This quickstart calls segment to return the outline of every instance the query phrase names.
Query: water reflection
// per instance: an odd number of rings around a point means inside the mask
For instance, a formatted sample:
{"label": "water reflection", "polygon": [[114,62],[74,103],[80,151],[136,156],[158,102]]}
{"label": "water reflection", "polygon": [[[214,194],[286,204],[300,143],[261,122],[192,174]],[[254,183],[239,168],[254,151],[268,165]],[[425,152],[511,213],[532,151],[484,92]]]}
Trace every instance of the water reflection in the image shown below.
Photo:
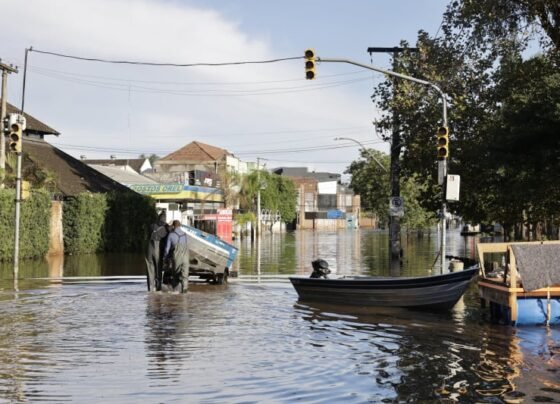
{"label": "water reflection", "polygon": [[[485,322],[478,307],[478,293],[475,283],[450,313],[417,312],[403,309],[348,307],[297,302],[297,295],[289,283],[270,283],[250,284],[239,280],[226,286],[193,284],[186,295],[145,293],[145,283],[74,284],[29,280],[36,277],[131,275],[145,274],[142,254],[73,256],[20,265],[21,291],[16,295],[8,282],[0,283],[0,397],[11,402],[43,401],[106,402],[339,402],[500,402],[520,398],[528,402],[551,400],[560,401],[560,329],[499,327]],[[372,231],[345,231],[325,233],[306,232],[262,237],[260,258],[262,275],[309,273],[311,259],[320,256],[341,274],[388,274],[387,235]],[[402,275],[426,274],[437,249],[437,237],[411,238],[405,244]],[[241,274],[253,274],[257,269],[256,245],[239,241],[240,259],[236,264]],[[452,255],[472,254],[474,243],[449,231],[448,246]],[[11,264],[0,267],[6,280],[11,280]]]}
{"label": "water reflection", "polygon": [[188,327],[189,321],[188,299],[186,294],[149,293],[147,297],[146,308],[145,342],[149,361],[148,370],[148,377],[154,379],[177,379],[184,360],[188,353],[183,344]]}
{"label": "water reflection", "polygon": [[[264,274],[306,274],[310,272],[310,262],[317,258],[326,259],[334,273],[345,275],[413,276],[439,273],[440,269],[435,261],[439,246],[439,242],[436,230],[420,236],[415,233],[403,233],[403,245],[404,255],[395,267],[389,259],[388,242],[388,235],[386,231],[364,230],[343,230],[332,232],[318,232],[310,230],[305,230],[281,235],[275,234],[263,234],[260,243],[245,239],[237,241],[240,248],[239,257],[236,269],[243,275],[258,275],[259,270]],[[458,230],[447,232],[448,255],[461,256],[475,258],[477,237],[461,237]]]}
{"label": "water reflection", "polygon": [[412,402],[425,400],[463,402],[500,402],[524,397],[528,392],[519,389],[515,381],[520,378],[524,358],[520,348],[520,341],[511,328],[496,330],[465,323],[465,304],[456,306],[452,313],[430,313],[390,308],[377,308],[343,307],[337,305],[297,303],[293,308],[309,324],[310,342],[313,346],[338,351],[343,359],[356,363],[351,372],[356,376],[369,376],[371,383],[371,390],[380,392],[385,399]]}

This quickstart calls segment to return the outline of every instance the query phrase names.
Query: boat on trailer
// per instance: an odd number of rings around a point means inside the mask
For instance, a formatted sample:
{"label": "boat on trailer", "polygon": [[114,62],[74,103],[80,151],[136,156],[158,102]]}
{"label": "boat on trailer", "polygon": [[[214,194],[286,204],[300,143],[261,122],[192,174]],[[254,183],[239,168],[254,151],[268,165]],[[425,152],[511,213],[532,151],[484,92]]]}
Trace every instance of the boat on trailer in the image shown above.
{"label": "boat on trailer", "polygon": [[463,295],[478,272],[478,265],[460,271],[430,276],[406,277],[343,276],[338,278],[328,279],[313,277],[293,277],[289,278],[297,293],[300,300],[351,305],[395,307],[435,310],[447,310],[453,307]]}
{"label": "boat on trailer", "polygon": [[237,273],[232,270],[232,267],[238,252],[237,248],[216,236],[190,226],[182,225],[181,228],[187,235],[187,242],[190,258],[189,275],[194,276],[220,284],[227,280],[228,276],[237,276]]}

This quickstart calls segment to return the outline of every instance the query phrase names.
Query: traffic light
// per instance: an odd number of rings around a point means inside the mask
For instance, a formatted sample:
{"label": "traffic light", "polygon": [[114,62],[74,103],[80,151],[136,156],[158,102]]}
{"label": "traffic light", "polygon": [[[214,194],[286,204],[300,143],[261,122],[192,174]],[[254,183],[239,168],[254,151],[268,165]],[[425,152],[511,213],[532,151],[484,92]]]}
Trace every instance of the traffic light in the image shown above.
{"label": "traffic light", "polygon": [[307,80],[311,80],[315,79],[316,75],[315,67],[316,65],[316,60],[315,53],[313,49],[308,49],[304,51],[305,61],[305,66],[306,78]]}
{"label": "traffic light", "polygon": [[10,143],[9,144],[9,151],[16,153],[20,153],[22,150],[22,139],[23,131],[22,122],[18,119],[19,115],[15,114],[11,114],[8,121],[9,129],[9,135],[8,133]]}
{"label": "traffic light", "polygon": [[449,154],[449,130],[447,126],[443,126],[438,128],[437,135],[437,156],[439,160],[444,160],[448,158]]}
{"label": "traffic light", "polygon": [[30,196],[30,182],[28,181],[23,180],[21,186],[22,186],[21,191],[21,199],[23,199],[24,200],[29,198]]}

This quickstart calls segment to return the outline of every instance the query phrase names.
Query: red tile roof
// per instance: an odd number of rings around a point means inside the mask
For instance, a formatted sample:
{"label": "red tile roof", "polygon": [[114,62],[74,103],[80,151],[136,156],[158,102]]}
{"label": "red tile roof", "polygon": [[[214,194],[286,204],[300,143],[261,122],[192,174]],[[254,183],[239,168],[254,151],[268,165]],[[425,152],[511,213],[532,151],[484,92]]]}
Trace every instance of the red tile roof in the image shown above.
{"label": "red tile roof", "polygon": [[206,144],[197,141],[193,141],[185,146],[159,160],[160,161],[214,161],[221,160],[224,156],[231,155],[227,150]]}

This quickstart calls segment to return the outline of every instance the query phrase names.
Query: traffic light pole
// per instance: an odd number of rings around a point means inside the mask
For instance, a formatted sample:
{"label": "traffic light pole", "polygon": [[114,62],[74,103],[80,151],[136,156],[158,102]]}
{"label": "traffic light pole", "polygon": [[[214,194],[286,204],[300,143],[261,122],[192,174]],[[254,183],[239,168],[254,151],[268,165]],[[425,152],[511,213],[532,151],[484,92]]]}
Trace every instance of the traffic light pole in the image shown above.
{"label": "traffic light pole", "polygon": [[13,267],[14,282],[17,286],[19,264],[19,245],[20,223],[21,194],[22,182],[21,174],[22,168],[22,153],[21,151],[17,153],[16,185],[15,208],[14,250],[14,269]]}
{"label": "traffic light pole", "polygon": [[[444,92],[436,85],[430,82],[416,78],[392,71],[346,59],[334,58],[322,58],[318,57],[315,59],[319,62],[334,63],[345,63],[371,70],[390,76],[400,78],[404,80],[410,81],[430,87],[436,91],[439,94],[442,101],[442,110],[443,126],[448,126],[447,117],[447,101]],[[441,161],[441,165],[444,181],[442,185],[442,202],[440,223],[441,223],[440,261],[441,267],[441,273],[445,272],[446,228],[445,223],[446,209],[447,209],[444,189],[447,172],[447,160],[445,159]]]}

